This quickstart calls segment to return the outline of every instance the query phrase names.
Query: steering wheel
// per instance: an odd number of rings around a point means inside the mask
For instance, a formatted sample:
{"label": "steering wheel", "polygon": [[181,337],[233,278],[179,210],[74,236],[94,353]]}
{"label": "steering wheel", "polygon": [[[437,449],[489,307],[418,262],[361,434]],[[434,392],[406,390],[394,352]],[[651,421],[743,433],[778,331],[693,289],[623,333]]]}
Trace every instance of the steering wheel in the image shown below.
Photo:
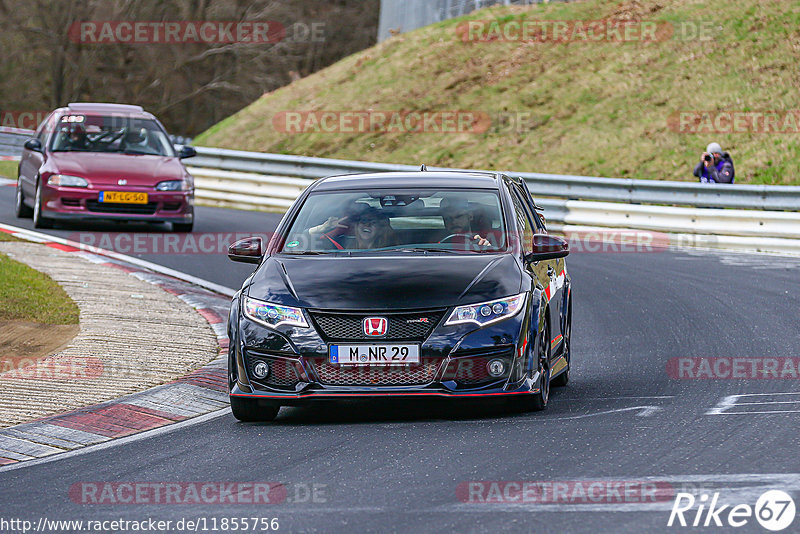
{"label": "steering wheel", "polygon": [[454,233],[456,234],[451,234],[441,239],[438,243],[444,243],[456,237],[462,237],[466,238],[466,242],[475,250],[480,250],[483,245],[477,244],[474,240],[474,234],[460,233]]}

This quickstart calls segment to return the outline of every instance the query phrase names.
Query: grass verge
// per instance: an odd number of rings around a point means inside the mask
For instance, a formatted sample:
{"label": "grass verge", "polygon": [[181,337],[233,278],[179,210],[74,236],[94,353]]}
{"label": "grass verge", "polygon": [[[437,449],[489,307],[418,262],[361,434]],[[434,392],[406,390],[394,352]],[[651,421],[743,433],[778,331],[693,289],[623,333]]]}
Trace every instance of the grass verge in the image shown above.
{"label": "grass verge", "polygon": [[0,177],[8,178],[13,180],[17,178],[18,161],[0,161]]}
{"label": "grass verge", "polygon": [[[79,310],[77,306],[61,287],[48,276],[8,257],[0,253],[0,321],[18,320],[55,325],[79,324]],[[0,233],[0,239],[5,234]]]}

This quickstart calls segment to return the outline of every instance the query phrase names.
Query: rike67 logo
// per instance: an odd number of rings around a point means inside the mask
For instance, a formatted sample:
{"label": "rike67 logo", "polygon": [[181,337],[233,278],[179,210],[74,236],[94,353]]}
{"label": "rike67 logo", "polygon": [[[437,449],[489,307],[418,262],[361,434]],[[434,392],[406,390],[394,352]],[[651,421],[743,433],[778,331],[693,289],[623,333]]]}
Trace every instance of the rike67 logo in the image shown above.
{"label": "rike67 logo", "polygon": [[796,513],[796,509],[794,501],[790,495],[783,491],[777,490],[770,490],[762,494],[757,500],[754,507],[747,503],[731,504],[720,504],[720,495],[717,491],[711,495],[703,493],[697,497],[690,493],[677,493],[667,525],[671,527],[724,527],[737,528],[746,525],[751,522],[753,518],[764,528],[770,531],[782,531],[786,529],[793,523]]}

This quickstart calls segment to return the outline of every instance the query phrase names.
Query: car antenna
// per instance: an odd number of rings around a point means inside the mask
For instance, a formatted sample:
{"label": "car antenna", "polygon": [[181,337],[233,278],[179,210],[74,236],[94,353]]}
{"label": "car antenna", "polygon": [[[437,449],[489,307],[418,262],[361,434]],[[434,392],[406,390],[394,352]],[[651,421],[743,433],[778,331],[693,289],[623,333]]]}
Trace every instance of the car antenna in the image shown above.
{"label": "car antenna", "polygon": [[427,171],[427,167],[424,163],[421,165],[420,172],[425,172]]}

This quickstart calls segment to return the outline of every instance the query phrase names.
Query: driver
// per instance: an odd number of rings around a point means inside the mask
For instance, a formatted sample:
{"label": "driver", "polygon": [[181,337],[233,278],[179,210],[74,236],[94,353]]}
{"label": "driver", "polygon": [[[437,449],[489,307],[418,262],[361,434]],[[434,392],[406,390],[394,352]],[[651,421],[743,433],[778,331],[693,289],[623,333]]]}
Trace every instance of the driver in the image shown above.
{"label": "driver", "polygon": [[450,242],[463,245],[471,244],[475,244],[479,246],[491,246],[491,242],[486,238],[472,231],[473,213],[469,206],[468,202],[460,198],[447,197],[442,200],[440,206],[447,236],[442,238],[439,242]]}
{"label": "driver", "polygon": [[84,150],[88,148],[87,137],[86,131],[82,123],[71,123],[66,130],[66,134],[69,141],[70,148],[74,150]]}

